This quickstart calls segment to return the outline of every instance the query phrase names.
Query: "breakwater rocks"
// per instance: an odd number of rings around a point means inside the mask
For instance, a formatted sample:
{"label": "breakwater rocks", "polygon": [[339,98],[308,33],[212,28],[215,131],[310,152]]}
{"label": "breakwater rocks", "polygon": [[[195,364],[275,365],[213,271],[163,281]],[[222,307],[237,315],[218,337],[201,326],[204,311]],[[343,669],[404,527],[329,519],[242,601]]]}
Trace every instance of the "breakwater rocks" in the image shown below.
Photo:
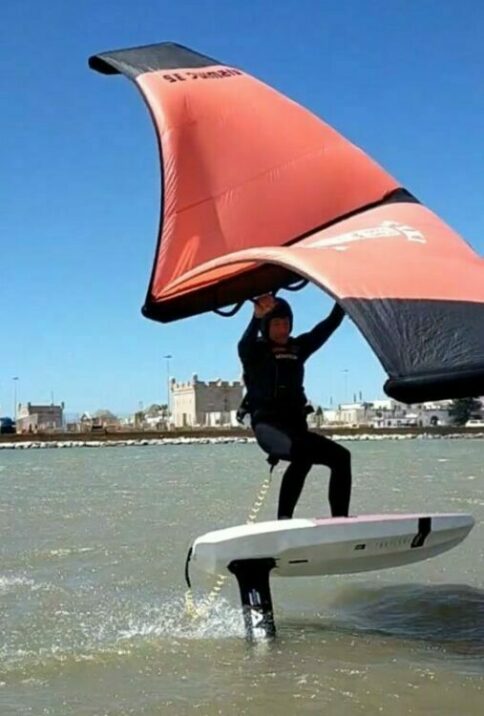
{"label": "breakwater rocks", "polygon": [[246,443],[255,442],[255,438],[249,437],[245,438],[237,437],[195,437],[191,438],[183,437],[178,438],[126,439],[119,440],[113,439],[105,440],[60,440],[38,441],[27,441],[5,442],[0,443],[0,449],[29,449],[40,448],[44,449],[81,447],[94,448],[154,446],[177,445],[194,445]]}
{"label": "breakwater rocks", "polygon": [[[182,445],[219,445],[256,443],[255,438],[251,436],[242,437],[238,436],[203,437],[194,436],[184,437],[156,438],[117,439],[113,438],[98,440],[89,439],[57,440],[53,439],[45,440],[17,440],[13,441],[3,440],[0,444],[0,449],[15,449],[19,450],[33,449],[99,448]],[[422,440],[451,439],[484,439],[484,432],[425,433],[366,433],[350,434],[325,432],[326,436],[337,441],[370,441],[393,440]]]}

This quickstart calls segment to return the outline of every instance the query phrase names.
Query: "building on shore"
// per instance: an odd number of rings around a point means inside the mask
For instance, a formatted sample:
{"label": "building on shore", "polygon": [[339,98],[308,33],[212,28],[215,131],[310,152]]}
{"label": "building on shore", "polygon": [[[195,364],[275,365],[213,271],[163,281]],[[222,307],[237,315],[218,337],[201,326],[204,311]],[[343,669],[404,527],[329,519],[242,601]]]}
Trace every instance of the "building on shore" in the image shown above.
{"label": "building on shore", "polygon": [[111,430],[112,431],[119,430],[121,425],[120,421],[117,416],[106,409],[100,409],[93,414],[86,412],[82,413],[77,423],[77,430],[80,432],[90,432]]}
{"label": "building on shore", "polygon": [[339,405],[337,409],[323,410],[323,425],[365,426],[379,428],[446,426],[452,424],[452,419],[449,411],[452,401],[446,400],[411,405],[407,405],[391,399],[385,399],[368,402],[358,402]]}
{"label": "building on shore", "polygon": [[60,430],[64,429],[64,403],[57,405],[52,404],[48,405],[37,405],[30,403],[24,404],[19,403],[17,411],[17,419],[16,424],[18,433],[33,433],[41,431]]}
{"label": "building on shore", "polygon": [[243,392],[243,384],[239,381],[226,381],[219,379],[206,382],[198,380],[198,376],[194,374],[189,382],[177,382],[173,377],[170,381],[170,401],[171,423],[175,428],[237,426],[236,413],[242,400]]}

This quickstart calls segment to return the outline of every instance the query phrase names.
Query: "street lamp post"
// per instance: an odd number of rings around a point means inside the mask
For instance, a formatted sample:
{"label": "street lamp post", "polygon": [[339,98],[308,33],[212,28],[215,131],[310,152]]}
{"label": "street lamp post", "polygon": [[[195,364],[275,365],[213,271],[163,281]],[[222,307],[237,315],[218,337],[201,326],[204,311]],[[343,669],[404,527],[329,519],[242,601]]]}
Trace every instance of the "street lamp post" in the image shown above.
{"label": "street lamp post", "polygon": [[13,384],[13,418],[16,422],[17,418],[17,383],[19,379],[18,377],[14,377],[12,378]]}
{"label": "street lamp post", "polygon": [[167,395],[167,413],[169,418],[170,412],[170,360],[173,356],[171,354],[167,354],[162,357],[166,360],[166,373]]}

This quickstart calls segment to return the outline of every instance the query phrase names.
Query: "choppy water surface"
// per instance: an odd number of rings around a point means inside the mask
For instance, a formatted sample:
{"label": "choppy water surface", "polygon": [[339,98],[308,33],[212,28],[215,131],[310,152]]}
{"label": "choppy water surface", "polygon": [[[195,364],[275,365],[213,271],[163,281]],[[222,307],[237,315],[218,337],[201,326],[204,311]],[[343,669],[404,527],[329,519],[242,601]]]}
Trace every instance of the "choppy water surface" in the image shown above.
{"label": "choppy water surface", "polygon": [[[244,522],[267,466],[255,445],[78,448],[43,451],[1,451],[0,456],[0,714],[118,715],[131,714],[332,714],[427,714],[480,716],[484,709],[484,440],[417,441],[352,443],[355,478],[352,512],[442,511],[472,512],[477,526],[459,547],[437,558],[404,568],[354,576],[272,580],[278,637],[272,644],[250,646],[244,640],[236,584],[228,581],[209,616],[193,620],[184,609],[184,561],[191,539],[211,529]],[[327,516],[325,468],[312,469],[296,515]],[[259,519],[273,519],[281,471],[277,471]],[[210,578],[194,572],[195,598],[200,604],[212,585]]]}

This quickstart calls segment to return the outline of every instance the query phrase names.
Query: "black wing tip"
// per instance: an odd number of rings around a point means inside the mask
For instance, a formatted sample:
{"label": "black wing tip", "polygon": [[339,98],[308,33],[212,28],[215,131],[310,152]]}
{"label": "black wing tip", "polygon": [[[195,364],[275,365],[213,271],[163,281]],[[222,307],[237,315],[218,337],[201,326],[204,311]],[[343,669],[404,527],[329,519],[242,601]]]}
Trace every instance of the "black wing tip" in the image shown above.
{"label": "black wing tip", "polygon": [[114,67],[105,59],[126,51],[133,52],[150,50],[156,48],[177,48],[193,52],[194,51],[178,43],[171,42],[154,43],[150,43],[145,45],[139,45],[126,48],[104,51],[88,58],[88,64],[90,68],[103,74],[111,75],[112,74],[120,74],[120,71]]}
{"label": "black wing tip", "polygon": [[184,45],[180,43],[169,41],[158,43],[153,43],[114,50],[106,51],[89,57],[88,62],[89,67],[94,70],[106,75],[121,74],[120,70],[115,66],[113,66],[112,60],[123,55],[144,54],[163,50],[174,53],[181,53],[195,56],[204,60],[204,64],[220,64],[217,60]]}
{"label": "black wing tip", "polygon": [[103,59],[103,54],[90,56],[88,60],[88,64],[89,68],[102,74],[109,75],[115,74],[119,74],[118,70]]}
{"label": "black wing tip", "polygon": [[389,397],[406,404],[416,404],[424,402],[471,397],[482,394],[484,390],[484,366],[480,368],[421,376],[398,378],[389,378],[384,385],[384,391]]}

